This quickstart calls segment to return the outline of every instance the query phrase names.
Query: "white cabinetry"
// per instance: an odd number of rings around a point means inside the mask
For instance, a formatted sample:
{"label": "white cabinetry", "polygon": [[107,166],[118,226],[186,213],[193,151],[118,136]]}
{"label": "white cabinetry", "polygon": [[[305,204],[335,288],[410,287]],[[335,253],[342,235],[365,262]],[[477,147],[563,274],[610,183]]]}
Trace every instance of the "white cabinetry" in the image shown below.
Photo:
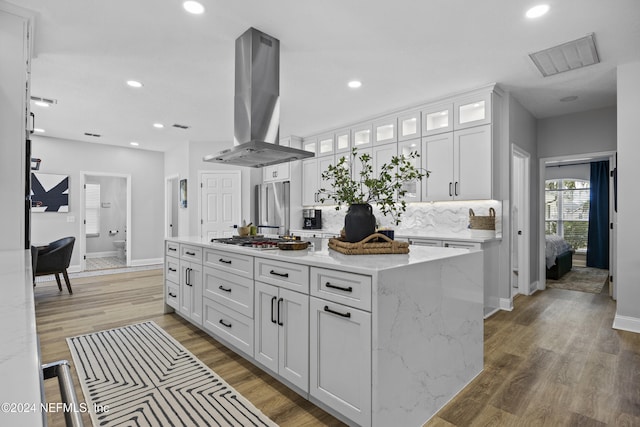
{"label": "white cabinetry", "polygon": [[181,258],[179,262],[180,270],[179,312],[196,324],[202,325],[202,249],[198,247],[184,245],[180,245]]}
{"label": "white cabinetry", "polygon": [[454,104],[454,126],[456,130],[492,123],[492,113],[491,92],[481,92],[475,95],[456,100]]}
{"label": "white cabinetry", "polygon": [[[287,162],[274,165],[263,167],[263,182],[272,182],[289,180],[291,173],[291,162]],[[300,148],[302,139],[294,136],[291,136],[286,138],[280,139],[279,144],[283,146],[295,148]]]}
{"label": "white cabinetry", "polygon": [[397,142],[398,138],[397,129],[397,125],[398,121],[396,117],[390,117],[376,121],[373,125],[373,139],[374,144],[384,144],[392,142]]}
{"label": "white cabinetry", "polygon": [[[416,139],[405,140],[398,143],[398,156],[404,156],[407,158],[412,152],[416,152],[420,157],[410,160],[414,167],[418,168],[422,168],[422,150],[420,137]],[[407,191],[404,198],[405,202],[417,202],[421,201],[422,195],[422,190],[423,182],[428,180],[424,177],[422,181],[405,182],[403,185],[403,189]]]}
{"label": "white cabinetry", "polygon": [[453,124],[453,103],[446,103],[444,104],[440,104],[428,106],[422,113],[422,136],[428,136],[448,132],[450,132],[454,129]]}
{"label": "white cabinetry", "polygon": [[180,306],[180,262],[178,257],[179,251],[179,243],[167,242],[165,249],[165,264],[164,268],[165,288],[165,298],[166,304],[170,306],[175,310],[179,310]]}
{"label": "white cabinetry", "polygon": [[424,139],[422,148],[424,167],[432,173],[423,189],[423,201],[458,200],[469,200],[492,199],[492,150],[491,125],[485,125],[458,131],[432,136]]}
{"label": "white cabinetry", "polygon": [[335,136],[335,150],[336,154],[341,153],[349,153],[351,145],[351,134],[349,128],[336,131]]}
{"label": "white cabinetry", "polygon": [[[310,159],[302,161],[302,206],[308,206],[319,205],[323,203],[320,200],[321,195],[319,189],[328,187],[329,183],[328,181],[323,181],[321,176],[323,172],[327,170],[328,166],[334,164],[334,157],[333,155],[327,156]],[[329,204],[329,202],[324,203]]]}
{"label": "white cabinetry", "polygon": [[420,111],[414,111],[403,114],[398,117],[398,140],[403,141],[418,138],[422,135],[421,124],[421,115]]}
{"label": "white cabinetry", "polygon": [[352,147],[358,148],[359,153],[361,148],[371,147],[372,143],[372,123],[366,123],[355,126],[351,129],[352,141]]}
{"label": "white cabinetry", "polygon": [[309,296],[257,281],[255,285],[255,297],[256,305],[254,342],[255,360],[303,391],[308,393],[309,363],[309,348],[308,344],[309,336]]}

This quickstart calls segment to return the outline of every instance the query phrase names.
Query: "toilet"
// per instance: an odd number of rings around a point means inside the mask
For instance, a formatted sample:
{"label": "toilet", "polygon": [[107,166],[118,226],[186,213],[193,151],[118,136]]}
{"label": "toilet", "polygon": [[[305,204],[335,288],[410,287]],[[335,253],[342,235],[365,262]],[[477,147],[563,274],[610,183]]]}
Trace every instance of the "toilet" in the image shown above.
{"label": "toilet", "polygon": [[114,245],[117,249],[118,255],[117,255],[119,259],[124,260],[126,259],[126,253],[125,255],[126,245],[126,240],[114,240],[113,243]]}

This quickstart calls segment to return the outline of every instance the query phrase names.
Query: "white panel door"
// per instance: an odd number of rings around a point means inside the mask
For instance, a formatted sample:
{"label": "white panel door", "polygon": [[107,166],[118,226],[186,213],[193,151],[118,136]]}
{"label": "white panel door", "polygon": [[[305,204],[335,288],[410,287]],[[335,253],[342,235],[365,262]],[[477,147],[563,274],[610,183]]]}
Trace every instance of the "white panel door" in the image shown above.
{"label": "white panel door", "polygon": [[279,346],[279,363],[278,370],[280,375],[303,390],[307,391],[309,382],[309,296],[285,289],[280,289],[280,295],[277,312],[279,316],[278,321],[280,327]]}
{"label": "white panel door", "polygon": [[231,171],[227,172],[209,172],[201,174],[201,194],[200,198],[201,214],[201,237],[208,239],[216,238],[229,237],[234,233],[233,225],[239,224],[241,213],[241,176],[240,171]]}
{"label": "white panel door", "polygon": [[318,203],[317,194],[318,196],[318,167],[317,158],[302,161],[302,206],[312,206]]}
{"label": "white panel door", "polygon": [[454,153],[455,157],[454,168],[455,183],[454,188],[454,198],[461,200],[468,200],[491,199],[492,193],[492,148],[491,125],[485,125],[454,132]]}
{"label": "white panel door", "polygon": [[278,297],[278,287],[255,281],[255,318],[254,341],[255,360],[277,374],[278,371],[278,335],[279,331],[277,315]]}
{"label": "white panel door", "polygon": [[434,201],[451,200],[453,196],[453,133],[450,132],[425,138],[423,140],[422,154],[424,167],[431,172],[429,177],[423,184],[423,201]]}

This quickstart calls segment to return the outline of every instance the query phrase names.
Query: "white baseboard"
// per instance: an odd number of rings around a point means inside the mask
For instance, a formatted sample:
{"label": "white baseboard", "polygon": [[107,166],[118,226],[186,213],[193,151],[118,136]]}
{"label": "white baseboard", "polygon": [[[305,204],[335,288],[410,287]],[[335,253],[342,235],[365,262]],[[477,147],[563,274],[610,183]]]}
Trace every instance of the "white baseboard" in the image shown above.
{"label": "white baseboard", "polygon": [[118,251],[106,251],[102,252],[96,252],[88,253],[86,254],[86,258],[92,258],[113,257],[117,257],[118,255]]}
{"label": "white baseboard", "polygon": [[512,311],[513,309],[513,299],[511,298],[500,298],[499,303],[499,308],[502,310],[508,311]]}
{"label": "white baseboard", "polygon": [[625,316],[617,315],[616,313],[612,327],[614,329],[622,330],[636,333],[640,333],[640,318]]}
{"label": "white baseboard", "polygon": [[130,266],[139,266],[154,265],[159,264],[157,265],[163,264],[164,260],[161,256],[161,258],[132,260],[131,259]]}
{"label": "white baseboard", "polygon": [[530,285],[530,288],[529,295],[532,295],[539,290],[540,290],[540,285],[539,287],[540,282],[538,281],[536,281]]}
{"label": "white baseboard", "polygon": [[490,317],[494,314],[500,311],[500,309],[498,308],[492,308],[494,309],[489,308],[489,311],[486,311],[483,316],[484,319],[486,319]]}
{"label": "white baseboard", "polygon": [[81,266],[79,265],[70,265],[68,269],[67,268],[68,273],[74,273],[81,272]]}

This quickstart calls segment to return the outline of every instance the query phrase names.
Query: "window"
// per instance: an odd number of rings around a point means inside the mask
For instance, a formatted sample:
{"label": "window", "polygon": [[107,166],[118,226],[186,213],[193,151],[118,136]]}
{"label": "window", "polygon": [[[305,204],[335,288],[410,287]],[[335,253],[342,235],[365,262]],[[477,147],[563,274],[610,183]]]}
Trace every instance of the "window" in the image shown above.
{"label": "window", "polygon": [[572,179],[556,179],[545,181],[545,214],[546,234],[556,234],[562,237],[577,251],[586,251],[587,243],[590,196],[590,182],[586,180]]}
{"label": "window", "polygon": [[85,184],[85,212],[86,230],[85,232],[87,237],[98,237],[100,234],[100,184]]}

